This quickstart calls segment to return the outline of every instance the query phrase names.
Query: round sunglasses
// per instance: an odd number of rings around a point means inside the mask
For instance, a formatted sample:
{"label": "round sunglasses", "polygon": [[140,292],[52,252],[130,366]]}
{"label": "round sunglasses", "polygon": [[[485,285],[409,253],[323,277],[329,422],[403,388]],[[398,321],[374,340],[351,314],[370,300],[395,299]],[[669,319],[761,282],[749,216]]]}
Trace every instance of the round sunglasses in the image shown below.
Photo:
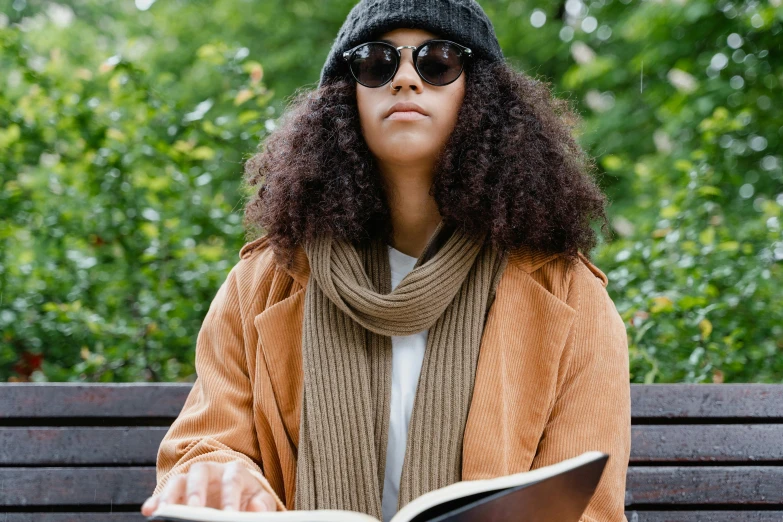
{"label": "round sunglasses", "polygon": [[374,88],[383,86],[391,80],[397,72],[401,59],[401,49],[408,48],[413,49],[412,58],[416,71],[425,82],[437,86],[445,86],[458,79],[472,55],[471,49],[452,41],[440,39],[426,41],[418,46],[396,46],[383,41],[365,42],[346,51],[341,55],[348,64],[351,74],[358,83],[366,87]]}

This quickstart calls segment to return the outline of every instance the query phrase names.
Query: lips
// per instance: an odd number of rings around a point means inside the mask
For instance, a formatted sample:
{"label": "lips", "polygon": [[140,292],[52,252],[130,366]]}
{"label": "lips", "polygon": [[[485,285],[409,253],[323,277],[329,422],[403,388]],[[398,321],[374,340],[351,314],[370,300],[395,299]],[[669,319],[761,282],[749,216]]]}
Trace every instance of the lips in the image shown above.
{"label": "lips", "polygon": [[428,113],[420,106],[412,102],[398,102],[391,106],[386,113],[384,117],[388,117],[395,112],[411,111],[419,113],[428,117]]}

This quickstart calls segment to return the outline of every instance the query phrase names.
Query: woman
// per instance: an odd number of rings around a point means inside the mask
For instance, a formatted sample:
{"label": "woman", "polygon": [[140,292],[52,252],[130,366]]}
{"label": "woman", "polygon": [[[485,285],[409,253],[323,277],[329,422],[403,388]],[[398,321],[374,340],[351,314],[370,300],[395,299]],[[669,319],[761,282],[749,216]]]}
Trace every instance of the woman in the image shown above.
{"label": "woman", "polygon": [[611,454],[600,483],[581,521],[623,522],[626,471],[630,449],[630,392],[625,327],[605,289],[609,280],[586,256],[597,242],[589,221],[600,217],[606,229],[605,198],[589,175],[591,164],[570,133],[578,117],[543,84],[511,69],[504,60],[489,18],[473,0],[362,1],[353,8],[338,34],[314,92],[300,93],[261,153],[246,163],[247,182],[258,189],[245,211],[246,225],[265,229],[265,235],[245,245],[205,317],[196,346],[197,379],[180,414],[161,443],[157,465],[159,483],[141,511],[148,516],[161,501],[252,511],[331,508],[363,511],[387,522],[401,506],[422,494],[457,481],[492,477],[542,467],[593,449]]}

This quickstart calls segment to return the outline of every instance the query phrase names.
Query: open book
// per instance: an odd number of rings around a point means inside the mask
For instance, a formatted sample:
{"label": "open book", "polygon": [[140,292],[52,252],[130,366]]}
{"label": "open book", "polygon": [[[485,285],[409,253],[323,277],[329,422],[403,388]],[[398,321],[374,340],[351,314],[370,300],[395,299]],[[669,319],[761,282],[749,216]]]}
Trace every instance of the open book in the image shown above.
{"label": "open book", "polygon": [[[488,479],[461,481],[424,494],[410,502],[396,513],[390,522],[471,522],[475,521],[564,522],[578,522],[598,484],[609,455],[598,451],[588,451],[576,457],[530,471]],[[213,508],[171,504],[159,508],[146,520],[160,522],[380,522],[373,517],[357,512],[338,510],[292,510],[281,512],[259,512],[225,511]]]}

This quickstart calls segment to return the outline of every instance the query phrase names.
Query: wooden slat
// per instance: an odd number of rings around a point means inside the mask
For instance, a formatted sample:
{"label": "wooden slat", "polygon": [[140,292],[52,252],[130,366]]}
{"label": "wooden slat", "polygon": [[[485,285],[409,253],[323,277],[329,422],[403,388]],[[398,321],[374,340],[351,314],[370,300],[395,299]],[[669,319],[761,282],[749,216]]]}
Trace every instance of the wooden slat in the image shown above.
{"label": "wooden slat", "polygon": [[626,517],[629,522],[751,522],[780,522],[783,518],[783,511],[737,511],[733,510],[729,511],[626,511]]}
{"label": "wooden slat", "polygon": [[776,384],[736,384],[631,384],[632,419],[636,420],[647,419],[699,419],[721,418],[765,420],[783,422],[783,386]]}
{"label": "wooden slat", "polygon": [[[783,467],[771,466],[630,466],[627,476],[626,507],[637,508],[659,505],[665,510],[673,506],[706,505],[767,506],[783,505]],[[10,468],[0,468],[0,484],[5,485],[0,499],[0,506],[90,505],[94,506],[123,505],[140,505],[154,490],[156,483],[155,467],[100,468],[96,467],[66,468]]]}
{"label": "wooden slat", "polygon": [[632,437],[630,463],[671,462],[746,462],[763,461],[767,463],[783,461],[783,424],[759,424],[737,425],[729,424],[681,425],[636,425],[631,427]]}
{"label": "wooden slat", "polygon": [[783,505],[783,467],[771,466],[630,466],[627,472],[625,506],[644,505]]}
{"label": "wooden slat", "polygon": [[188,393],[192,387],[192,383],[140,383],[0,383],[0,424],[4,418],[11,419],[15,418],[122,417],[128,418],[151,417],[158,418],[163,417],[176,418],[181,411]]}
{"label": "wooden slat", "polygon": [[0,465],[30,466],[39,465],[55,466],[82,465],[155,465],[159,446],[168,429],[167,427],[42,427],[24,428],[6,427],[0,429]]}
{"label": "wooden slat", "polygon": [[0,506],[44,506],[48,505],[79,506],[140,505],[152,494],[156,485],[156,472],[154,467],[134,467],[112,468],[89,467],[69,468],[40,467],[36,468],[10,468],[0,468],[0,483],[4,487],[0,500]]}
{"label": "wooden slat", "polygon": [[[175,418],[181,409],[193,383],[0,383],[0,419],[11,418],[124,417],[164,417]],[[691,419],[728,418],[765,420],[783,422],[783,386],[775,384],[631,384],[632,417],[637,420],[693,418]]]}
{"label": "wooden slat", "polygon": [[[57,427],[9,428],[0,428],[0,465],[30,466],[37,465],[55,466],[82,465],[155,465],[160,443],[167,431],[168,427]],[[630,464],[698,462],[706,463],[763,461],[764,463],[783,462],[783,424],[726,425],[633,425]]]}
{"label": "wooden slat", "polygon": [[2,518],[2,522],[144,522],[148,519],[140,513],[140,507],[138,512],[109,512],[93,513],[76,512],[66,513],[37,512],[21,513],[5,513]]}

